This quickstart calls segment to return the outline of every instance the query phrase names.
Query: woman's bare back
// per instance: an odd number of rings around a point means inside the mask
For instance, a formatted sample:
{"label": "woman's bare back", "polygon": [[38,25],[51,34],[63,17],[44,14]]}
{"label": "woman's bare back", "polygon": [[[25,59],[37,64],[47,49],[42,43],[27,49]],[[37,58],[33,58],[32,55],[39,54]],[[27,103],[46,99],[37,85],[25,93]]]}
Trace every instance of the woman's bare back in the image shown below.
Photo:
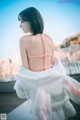
{"label": "woman's bare back", "polygon": [[26,55],[28,63],[28,68],[33,71],[38,71],[45,70],[51,67],[54,62],[54,55],[53,51],[54,53],[53,48],[53,42],[47,35],[43,34],[36,34],[38,35],[25,36],[25,40],[22,41],[24,41],[23,43],[24,45],[22,46],[25,46]]}

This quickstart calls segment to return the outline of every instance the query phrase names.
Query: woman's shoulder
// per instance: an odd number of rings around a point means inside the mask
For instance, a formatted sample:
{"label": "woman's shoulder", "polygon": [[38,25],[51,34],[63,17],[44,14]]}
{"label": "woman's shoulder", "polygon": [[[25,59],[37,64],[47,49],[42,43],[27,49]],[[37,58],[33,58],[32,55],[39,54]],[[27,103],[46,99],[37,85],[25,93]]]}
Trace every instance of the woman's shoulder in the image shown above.
{"label": "woman's shoulder", "polygon": [[52,36],[48,34],[44,33],[43,35],[52,40]]}
{"label": "woman's shoulder", "polygon": [[36,39],[37,35],[25,35],[21,37],[20,40],[20,45],[22,45],[28,50],[34,42],[32,42]]}
{"label": "woman's shoulder", "polygon": [[33,36],[29,35],[23,35],[20,39],[20,41],[23,41],[28,40]]}
{"label": "woman's shoulder", "polygon": [[23,35],[20,39],[20,43],[22,43],[27,44],[25,43],[30,43],[32,39],[32,35]]}

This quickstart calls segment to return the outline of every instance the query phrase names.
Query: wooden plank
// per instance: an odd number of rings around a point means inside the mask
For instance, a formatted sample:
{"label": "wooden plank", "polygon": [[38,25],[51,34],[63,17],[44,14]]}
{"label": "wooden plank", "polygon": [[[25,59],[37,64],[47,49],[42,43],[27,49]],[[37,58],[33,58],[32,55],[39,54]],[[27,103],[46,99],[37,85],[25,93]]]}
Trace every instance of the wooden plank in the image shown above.
{"label": "wooden plank", "polygon": [[4,113],[2,112],[8,113],[21,104],[25,101],[27,100],[25,99],[21,99],[17,97],[16,93],[12,93],[14,92],[10,93],[0,93],[0,113]]}

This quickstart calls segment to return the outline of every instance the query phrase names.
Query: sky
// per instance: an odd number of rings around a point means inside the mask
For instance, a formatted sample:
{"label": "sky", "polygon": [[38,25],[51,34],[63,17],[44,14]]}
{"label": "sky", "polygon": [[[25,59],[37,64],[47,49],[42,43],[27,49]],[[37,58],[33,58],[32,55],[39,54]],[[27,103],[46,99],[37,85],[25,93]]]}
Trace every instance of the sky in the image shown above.
{"label": "sky", "polygon": [[19,40],[22,35],[23,35],[23,31],[20,29],[19,25],[18,16],[19,12],[28,7],[35,7],[38,9],[42,16],[44,21],[44,27],[45,25],[44,33],[48,34],[52,37],[53,41],[59,44],[61,44],[64,40],[66,37],[74,35],[78,33],[80,33],[80,0],[0,0],[0,60],[1,60],[5,58],[10,58],[14,56],[15,54],[16,56],[20,55],[19,48]]}

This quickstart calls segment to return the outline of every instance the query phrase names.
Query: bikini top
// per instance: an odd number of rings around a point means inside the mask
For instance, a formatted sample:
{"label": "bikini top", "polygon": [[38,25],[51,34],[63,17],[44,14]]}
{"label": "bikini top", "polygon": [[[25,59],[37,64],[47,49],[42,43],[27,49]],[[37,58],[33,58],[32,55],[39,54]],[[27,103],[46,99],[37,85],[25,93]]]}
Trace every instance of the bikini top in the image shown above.
{"label": "bikini top", "polygon": [[[33,55],[28,55],[29,68],[30,70],[35,72],[45,70],[52,67],[53,59],[53,42],[49,36],[45,34],[36,34],[41,37],[42,42],[43,46],[43,54],[41,55],[31,56]],[[43,39],[44,36],[48,38],[52,43],[51,42],[52,48],[49,49],[51,49],[51,53],[47,53],[46,49],[46,45],[44,41],[44,37]],[[35,69],[30,68],[30,64],[36,64],[34,63],[40,60],[41,58],[43,61],[43,66],[38,68],[33,68]],[[51,58],[51,61],[49,65],[46,65],[46,58],[49,57]],[[30,49],[33,44],[36,40],[33,40],[32,44],[28,47],[28,51]],[[36,36],[36,38],[37,38],[37,37]]]}

